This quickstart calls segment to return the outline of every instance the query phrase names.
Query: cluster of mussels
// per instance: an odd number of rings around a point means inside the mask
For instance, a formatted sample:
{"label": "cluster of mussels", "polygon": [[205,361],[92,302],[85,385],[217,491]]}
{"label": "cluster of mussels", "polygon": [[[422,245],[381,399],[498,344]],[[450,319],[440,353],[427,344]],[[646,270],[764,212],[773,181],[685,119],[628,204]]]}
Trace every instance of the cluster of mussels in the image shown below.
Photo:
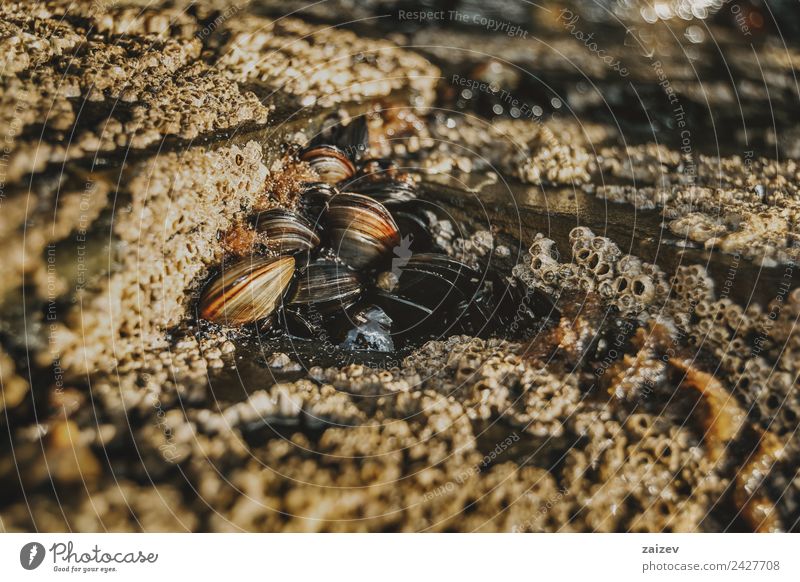
{"label": "cluster of mussels", "polygon": [[418,179],[391,160],[365,157],[369,142],[366,120],[361,118],[346,125],[330,125],[296,155],[314,169],[320,181],[304,184],[296,210],[274,209],[252,216],[252,225],[264,243],[259,252],[224,265],[209,283],[200,297],[199,317],[233,327],[257,322],[261,329],[277,330],[297,339],[326,338],[341,349],[391,352],[432,338],[459,333],[484,335],[500,322],[495,316],[499,304],[495,278],[441,252],[431,234],[431,222],[438,220],[430,206],[418,197]]}

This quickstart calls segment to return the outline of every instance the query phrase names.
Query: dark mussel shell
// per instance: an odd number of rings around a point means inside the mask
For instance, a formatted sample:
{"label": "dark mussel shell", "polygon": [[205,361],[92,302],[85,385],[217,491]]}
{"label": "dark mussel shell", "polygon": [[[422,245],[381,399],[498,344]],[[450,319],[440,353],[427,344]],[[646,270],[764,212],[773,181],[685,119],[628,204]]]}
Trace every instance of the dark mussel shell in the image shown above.
{"label": "dark mussel shell", "polygon": [[294,338],[306,340],[312,339],[328,333],[325,330],[324,323],[327,321],[321,312],[301,306],[295,307],[287,307],[280,312],[279,319],[279,327],[289,335]]}
{"label": "dark mussel shell", "polygon": [[346,187],[347,191],[354,192],[367,195],[384,204],[391,204],[407,202],[417,198],[417,189],[415,184],[407,180],[387,178],[379,180],[370,179],[350,181]]}
{"label": "dark mussel shell", "polygon": [[227,268],[223,267],[220,274],[210,281],[200,298],[199,307],[199,314],[203,319],[232,326],[243,325],[270,316],[275,310],[294,273],[295,261],[293,257],[278,257],[274,258],[255,256],[239,260]]}
{"label": "dark mussel shell", "polygon": [[255,229],[261,236],[262,242],[266,248],[279,254],[291,254],[311,250],[319,244],[320,240],[313,227],[307,220],[298,214],[284,209],[273,209],[259,214],[255,220]]}
{"label": "dark mussel shell", "polygon": [[335,146],[329,145],[318,145],[305,148],[300,155],[300,159],[310,164],[313,169],[317,172],[321,181],[330,184],[335,184],[345,180],[352,178],[356,171],[355,166],[345,151]]}
{"label": "dark mussel shell", "polygon": [[371,298],[372,303],[380,308],[393,323],[390,333],[393,344],[397,349],[421,343],[429,339],[435,339],[453,323],[448,320],[435,317],[433,311],[420,304],[392,293],[378,292]]}
{"label": "dark mussel shell", "polygon": [[300,197],[298,207],[299,212],[316,228],[320,228],[325,212],[326,214],[330,201],[339,194],[339,191],[334,185],[323,182],[312,182],[304,184]]}
{"label": "dark mussel shell", "polygon": [[342,193],[330,201],[325,223],[332,247],[339,257],[356,269],[374,266],[390,256],[400,243],[398,227],[388,210],[383,205],[367,196],[351,193]]}
{"label": "dark mussel shell", "polygon": [[385,204],[390,204],[405,202],[417,198],[418,193],[416,183],[411,175],[402,171],[393,160],[371,159],[365,161],[356,175],[342,186],[343,190],[368,195]]}
{"label": "dark mussel shell", "polygon": [[424,253],[432,251],[435,245],[433,235],[433,224],[437,219],[436,214],[432,209],[439,209],[434,203],[418,199],[413,201],[389,206],[388,207],[399,229],[402,240],[401,247],[407,248],[414,253]]}
{"label": "dark mussel shell", "polygon": [[396,325],[392,333],[403,334],[406,339],[417,335],[422,339],[427,336],[453,332],[486,333],[491,320],[492,302],[491,293],[484,288],[484,281],[479,273],[465,264],[445,255],[430,253],[414,254],[407,263],[395,270],[396,284],[392,293],[379,293],[376,303],[382,307],[392,319],[403,324],[404,328],[400,329]]}
{"label": "dark mussel shell", "polygon": [[426,299],[430,297],[428,290],[418,284],[424,283],[456,290],[464,296],[468,298],[475,294],[481,283],[482,278],[480,273],[463,263],[447,255],[435,253],[419,253],[413,255],[401,269],[399,276],[399,288],[406,297],[414,299],[418,294],[421,299]]}
{"label": "dark mussel shell", "polygon": [[354,303],[361,294],[363,289],[358,275],[344,265],[327,259],[318,259],[310,264],[298,274],[294,283],[287,295],[286,303],[291,307],[311,306],[322,312],[327,312],[345,309]]}
{"label": "dark mussel shell", "polygon": [[334,146],[343,152],[354,162],[360,160],[369,148],[369,131],[366,117],[362,116],[350,120],[345,126],[338,117],[334,115],[326,119],[323,123],[323,127],[319,134],[313,138],[309,144],[309,148],[317,146]]}

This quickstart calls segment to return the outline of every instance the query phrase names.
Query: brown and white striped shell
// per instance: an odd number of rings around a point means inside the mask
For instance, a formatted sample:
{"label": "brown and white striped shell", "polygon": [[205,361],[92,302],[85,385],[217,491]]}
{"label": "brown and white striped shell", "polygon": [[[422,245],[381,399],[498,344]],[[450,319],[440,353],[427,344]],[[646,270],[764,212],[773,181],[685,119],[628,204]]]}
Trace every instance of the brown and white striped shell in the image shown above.
{"label": "brown and white striped shell", "polygon": [[339,190],[333,185],[323,182],[314,182],[312,183],[305,183],[301,192],[298,205],[299,212],[316,228],[321,226],[321,222],[324,216],[327,211],[330,200],[339,194]]}
{"label": "brown and white striped shell", "polygon": [[273,209],[257,215],[255,228],[260,235],[263,243],[269,250],[279,254],[289,254],[311,250],[319,244],[320,240],[310,223],[298,214],[284,209]]}
{"label": "brown and white striped shell", "polygon": [[331,306],[341,308],[347,307],[357,300],[362,291],[362,286],[357,274],[344,265],[328,260],[320,259],[312,263],[300,272],[292,289],[287,295],[287,303],[293,305],[314,305],[326,307]]}
{"label": "brown and white striped shell", "polygon": [[332,247],[339,257],[352,267],[358,269],[374,265],[382,259],[391,256],[393,249],[399,245],[400,239],[398,227],[388,210],[380,203],[365,195],[350,193],[341,193],[331,200],[326,217],[326,224]]}
{"label": "brown and white striped shell", "polygon": [[306,149],[300,154],[300,159],[310,164],[313,169],[317,172],[321,181],[326,183],[333,184],[352,178],[356,171],[356,167],[346,153],[338,147],[329,145],[317,145]]}
{"label": "brown and white striped shell", "polygon": [[291,257],[281,257],[273,258],[253,256],[241,260],[223,269],[221,273],[210,282],[200,298],[199,313],[202,318],[214,322],[234,326],[242,325],[271,316],[281,299],[282,295],[292,278],[295,268],[295,260]]}

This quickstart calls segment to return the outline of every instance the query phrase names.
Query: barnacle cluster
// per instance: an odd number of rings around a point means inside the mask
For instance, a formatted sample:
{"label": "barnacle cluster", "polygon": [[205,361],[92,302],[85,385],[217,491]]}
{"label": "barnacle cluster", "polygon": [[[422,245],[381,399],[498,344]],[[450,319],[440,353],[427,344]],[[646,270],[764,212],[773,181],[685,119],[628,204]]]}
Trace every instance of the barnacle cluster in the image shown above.
{"label": "barnacle cluster", "polygon": [[[240,90],[238,85],[222,76],[217,69],[200,59],[202,44],[196,36],[198,23],[182,11],[143,10],[109,2],[106,10],[93,11],[91,2],[74,4],[55,0],[38,3],[32,12],[25,2],[3,3],[0,14],[8,27],[7,43],[39,46],[43,52],[31,60],[19,59],[15,66],[4,69],[4,115],[10,116],[5,120],[15,128],[9,163],[9,175],[13,180],[31,171],[42,171],[49,162],[60,162],[132,148],[146,148],[169,136],[192,139],[212,131],[237,126],[246,122],[265,123],[269,111],[253,93]],[[36,126],[43,123],[63,139],[39,140]],[[98,110],[99,116],[81,116],[77,97],[90,103]],[[83,14],[86,24],[71,24],[66,15]]]}
{"label": "barnacle cluster", "polygon": [[[580,488],[582,513],[596,529],[619,530],[621,501],[637,497],[633,476],[640,470],[657,482],[659,471],[664,470],[659,498],[625,524],[631,530],[644,530],[714,528],[715,517],[702,508],[729,487],[746,520],[757,530],[773,530],[794,519],[790,508],[797,498],[795,467],[785,460],[794,454],[798,413],[795,358],[784,354],[796,343],[797,293],[784,283],[776,300],[763,309],[754,303],[744,308],[727,296],[717,299],[712,278],[701,265],[679,266],[668,284],[664,273],[633,256],[624,256],[605,239],[580,226],[571,232],[572,260],[559,263],[556,242],[539,235],[531,246],[529,262],[519,263],[513,271],[527,286],[547,294],[562,313],[557,333],[543,336],[559,343],[559,350],[568,357],[568,366],[585,366],[587,356],[596,378],[591,388],[600,387],[619,403],[619,408],[605,409],[594,420],[610,414],[619,425],[605,443],[617,451],[617,459],[583,460],[583,471],[608,464],[614,471],[599,484]],[[654,289],[645,300],[622,299],[630,281],[615,284],[615,292],[603,293],[597,282],[630,275],[638,282],[644,273],[654,278],[643,283],[639,289]],[[567,348],[586,336],[586,326],[595,337],[606,337],[604,319],[614,319],[614,313],[630,318],[609,338],[582,353]],[[579,296],[587,306],[593,295],[607,306],[599,319],[571,304]],[[734,450],[755,446],[752,461],[737,467]],[[568,461],[589,456],[589,449],[568,452]],[[775,482],[783,484],[789,504],[776,494]],[[621,475],[619,498],[613,496],[617,470]],[[699,398],[701,408],[692,412],[685,406]],[[582,418],[590,412],[579,407],[573,416]],[[610,248],[611,275],[604,264]],[[682,481],[693,472],[704,477]],[[597,498],[585,492],[597,491]]]}
{"label": "barnacle cluster", "polygon": [[571,260],[560,262],[555,242],[539,233],[529,249],[530,263],[517,265],[514,269],[514,274],[529,286],[553,295],[559,295],[564,292],[574,293],[579,291],[585,293],[595,292],[610,304],[615,306],[622,314],[634,314],[664,303],[668,290],[664,273],[655,265],[644,262],[632,255],[624,255],[613,241],[607,237],[597,236],[587,227],[577,227],[570,232]]}
{"label": "barnacle cluster", "polygon": [[781,436],[794,437],[800,411],[796,382],[800,368],[797,363],[799,345],[794,327],[800,310],[800,297],[796,289],[791,291],[786,286],[766,308],[752,302],[744,308],[727,297],[717,298],[713,284],[702,266],[678,268],[674,280],[675,296],[668,308],[685,331],[688,341],[709,351],[719,363],[720,374],[729,379],[735,394],[758,425]]}
{"label": "barnacle cluster", "polygon": [[[330,42],[334,32],[293,19],[226,18],[215,24],[220,12],[201,10],[196,18],[188,10],[130,6],[123,2],[70,2],[51,0],[37,3],[33,12],[26,2],[5,2],[0,10],[5,32],[2,36],[11,66],[2,68],[3,84],[1,120],[14,131],[8,166],[9,179],[17,179],[29,172],[43,170],[48,163],[75,160],[94,155],[155,146],[167,138],[193,139],[231,128],[265,125],[273,107],[267,97],[303,94],[304,105],[327,100],[328,105],[385,96],[402,85],[411,84],[419,94],[419,107],[430,101],[436,69],[423,58],[385,43],[378,47],[346,32],[336,31],[337,43]],[[65,139],[39,140],[36,128],[41,123]],[[92,104],[98,115],[80,115],[78,98]],[[396,69],[407,70],[410,76],[388,81]],[[347,46],[347,57],[330,59],[340,46]],[[313,36],[320,37],[315,44],[306,40]]]}
{"label": "barnacle cluster", "polygon": [[678,152],[664,147],[630,147],[624,152],[609,147],[596,170],[617,178],[632,179],[642,182],[641,186],[609,184],[588,188],[596,195],[615,202],[628,202],[643,210],[660,209],[670,231],[684,244],[694,245],[760,261],[769,266],[798,261],[798,248],[795,235],[798,218],[796,206],[798,168],[795,160],[778,161],[762,158],[744,160],[739,156],[721,159],[699,156],[692,174],[688,175]]}
{"label": "barnacle cluster", "polygon": [[[594,164],[592,157],[584,145],[570,142],[568,129],[541,121],[521,120],[498,120],[490,124],[478,118],[470,117],[460,118],[456,124],[451,116],[438,115],[433,118],[429,131],[434,140],[429,148],[425,149],[423,167],[445,172],[498,169],[526,183],[536,184],[551,183],[580,185],[588,181]],[[469,144],[467,151],[459,144]]]}
{"label": "barnacle cluster", "polygon": [[[433,98],[433,78],[438,75],[437,69],[427,60],[412,52],[401,50],[392,42],[363,39],[348,31],[313,26],[295,18],[287,17],[274,20],[250,16],[246,19],[229,19],[222,28],[224,43],[217,47],[220,57],[217,63],[226,76],[238,82],[258,85],[270,90],[279,89],[298,99],[303,107],[315,105],[329,106],[352,101],[365,101],[378,97],[386,97],[394,90],[405,88],[415,92],[414,106],[426,106]],[[397,69],[405,72],[402,77],[396,74]]]}

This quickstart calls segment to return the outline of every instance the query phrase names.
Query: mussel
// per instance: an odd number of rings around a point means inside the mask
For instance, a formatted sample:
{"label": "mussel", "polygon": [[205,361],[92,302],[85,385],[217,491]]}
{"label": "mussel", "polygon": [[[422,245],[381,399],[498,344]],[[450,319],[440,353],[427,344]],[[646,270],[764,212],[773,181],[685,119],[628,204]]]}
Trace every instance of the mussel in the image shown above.
{"label": "mussel", "polygon": [[447,320],[434,316],[434,311],[414,301],[406,299],[393,293],[378,291],[371,299],[374,305],[380,307],[390,320],[397,323],[392,326],[390,337],[395,347],[403,347],[414,342],[437,338],[451,323]]}
{"label": "mussel", "polygon": [[407,297],[413,299],[418,298],[430,307],[436,307],[430,302],[435,301],[430,292],[430,286],[442,287],[447,293],[457,293],[467,298],[471,298],[478,288],[481,282],[481,275],[469,266],[447,255],[434,253],[418,253],[413,255],[401,269],[399,277],[398,291]]}
{"label": "mussel", "polygon": [[282,311],[281,324],[287,333],[297,338],[308,339],[330,333],[324,328],[340,329],[342,320],[346,319],[346,310],[356,302],[362,293],[363,287],[357,274],[345,265],[330,259],[318,258],[301,270],[286,294],[286,308]]}
{"label": "mussel", "polygon": [[[503,281],[491,274],[486,277],[466,264],[432,250],[446,248],[449,220],[440,219],[441,210],[436,203],[418,198],[416,179],[390,159],[361,159],[370,144],[365,117],[343,125],[333,117],[300,154],[318,173],[320,181],[303,183],[296,212],[285,208],[266,211],[251,219],[259,241],[275,258],[257,256],[234,263],[211,281],[200,298],[199,313],[204,319],[235,325],[266,319],[277,311],[278,326],[260,327],[278,339],[282,332],[293,338],[318,340],[340,351],[391,352],[451,333],[486,334],[499,321],[518,321],[514,295],[497,296],[495,290],[503,287]],[[531,318],[526,307],[526,327]]]}
{"label": "mussel", "polygon": [[402,239],[408,241],[407,248],[414,253],[421,253],[433,251],[435,245],[433,231],[433,225],[438,219],[434,211],[439,209],[434,203],[417,199],[412,201],[388,206],[401,234]]}
{"label": "mussel", "polygon": [[322,218],[327,211],[329,203],[335,196],[339,194],[339,190],[334,185],[323,182],[313,182],[304,184],[299,200],[299,211],[316,229],[321,226]]}
{"label": "mussel", "polygon": [[331,199],[325,221],[332,247],[339,257],[356,269],[374,266],[382,259],[389,257],[400,242],[398,227],[388,210],[380,203],[367,196],[353,193],[343,193]]}
{"label": "mussel", "polygon": [[407,180],[388,178],[382,179],[368,179],[356,181],[351,181],[346,188],[349,191],[367,195],[384,204],[389,204],[407,202],[417,197],[417,190],[415,185],[411,182]]}
{"label": "mussel", "polygon": [[319,237],[310,223],[303,217],[293,212],[282,209],[273,209],[259,214],[256,218],[255,223],[256,230],[261,236],[263,244],[271,251],[280,254],[292,254],[297,252],[308,251],[316,247],[320,241]]}
{"label": "mussel", "polygon": [[319,176],[320,180],[325,183],[334,184],[350,179],[356,172],[355,166],[345,151],[336,146],[330,145],[317,145],[304,149],[300,156],[300,159],[309,163]]}
{"label": "mussel", "polygon": [[208,284],[200,298],[199,313],[203,319],[232,326],[242,325],[271,316],[276,308],[295,271],[295,260],[291,256],[274,258],[255,256],[241,260],[226,268]]}
{"label": "mussel", "polygon": [[345,152],[352,161],[357,162],[369,148],[369,130],[366,117],[361,116],[351,120],[346,124],[342,124],[342,119],[335,115],[331,115],[324,121],[322,129],[309,143],[309,148],[317,146],[334,146]]}
{"label": "mussel", "polygon": [[314,305],[321,312],[345,308],[353,304],[362,292],[362,286],[357,274],[343,265],[327,259],[318,259],[310,264],[299,273],[294,284],[287,294],[287,304],[293,307]]}
{"label": "mussel", "polygon": [[406,202],[417,198],[417,187],[412,175],[402,171],[393,161],[379,159],[371,159],[364,162],[358,173],[350,180],[341,186],[344,190],[368,195],[385,204]]}
{"label": "mussel", "polygon": [[401,322],[405,327],[393,329],[393,333],[403,335],[436,335],[448,332],[486,333],[492,307],[491,293],[485,289],[482,275],[470,267],[446,255],[431,253],[420,253],[412,256],[405,265],[393,272],[396,281],[391,292],[379,292],[375,301],[393,320]]}

